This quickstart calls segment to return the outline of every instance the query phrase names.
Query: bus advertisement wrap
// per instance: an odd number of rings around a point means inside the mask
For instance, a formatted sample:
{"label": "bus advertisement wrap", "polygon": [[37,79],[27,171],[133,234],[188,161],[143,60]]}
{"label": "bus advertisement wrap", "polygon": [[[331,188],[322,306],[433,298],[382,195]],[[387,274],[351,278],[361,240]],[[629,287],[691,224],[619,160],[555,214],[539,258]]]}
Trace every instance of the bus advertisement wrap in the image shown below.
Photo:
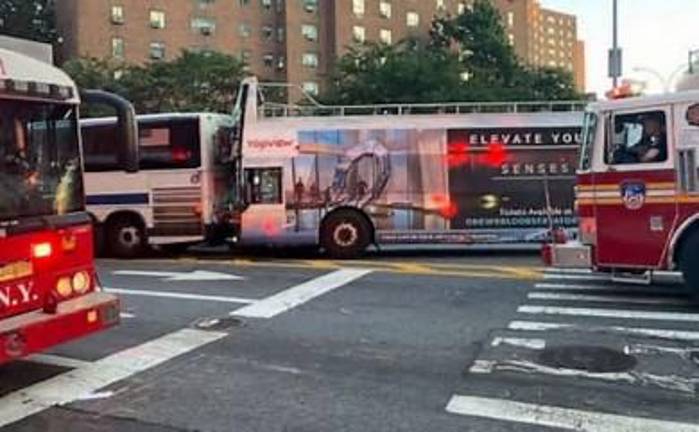
{"label": "bus advertisement wrap", "polygon": [[[287,214],[287,229],[299,232],[314,230],[325,213],[337,207],[346,206],[362,208],[372,219],[382,242],[511,242],[542,241],[552,219],[555,225],[571,228],[576,225],[573,192],[577,151],[580,140],[580,127],[529,128],[459,129],[369,129],[300,131],[298,135],[299,153],[283,171],[285,185],[293,185],[284,191]],[[547,195],[551,207],[547,211]]]}

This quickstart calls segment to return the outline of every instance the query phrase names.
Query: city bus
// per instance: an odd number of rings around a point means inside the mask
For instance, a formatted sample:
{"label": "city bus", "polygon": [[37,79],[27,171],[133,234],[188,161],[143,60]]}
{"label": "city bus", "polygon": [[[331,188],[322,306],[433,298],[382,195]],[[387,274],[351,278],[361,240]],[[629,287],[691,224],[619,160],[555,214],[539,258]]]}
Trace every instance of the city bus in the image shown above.
{"label": "city bus", "polygon": [[[355,257],[372,244],[447,244],[534,243],[543,242],[555,227],[574,231],[577,223],[574,206],[575,170],[585,103],[579,102],[473,103],[432,105],[322,106],[305,93],[306,100],[296,104],[271,102],[269,84],[260,84],[254,77],[244,80],[239,89],[233,115],[235,123],[232,163],[235,173],[237,237],[241,245],[317,245],[335,258]],[[271,87],[279,101],[280,84]],[[291,95],[290,87],[281,89]]]}
{"label": "city bus", "polygon": [[138,169],[135,130],[135,115],[130,104],[119,97],[101,92],[87,92],[79,94],[73,81],[62,71],[48,64],[12,51],[0,48],[0,328],[0,363],[11,361],[114,326],[119,322],[119,299],[113,295],[101,291],[95,271],[91,220],[85,210],[78,114],[81,101],[110,106],[117,111],[117,138],[114,142],[114,151],[119,155],[117,168],[124,171],[134,172]]}
{"label": "city bus", "polygon": [[179,250],[201,241],[222,242],[233,237],[230,208],[233,174],[230,160],[233,125],[231,116],[208,113],[168,114],[141,115],[137,117],[140,155],[138,173],[128,174],[119,169],[114,145],[116,118],[87,119],[81,122],[85,157],[85,183],[88,210],[96,224],[99,241],[110,254],[125,258],[139,256],[149,244]]}

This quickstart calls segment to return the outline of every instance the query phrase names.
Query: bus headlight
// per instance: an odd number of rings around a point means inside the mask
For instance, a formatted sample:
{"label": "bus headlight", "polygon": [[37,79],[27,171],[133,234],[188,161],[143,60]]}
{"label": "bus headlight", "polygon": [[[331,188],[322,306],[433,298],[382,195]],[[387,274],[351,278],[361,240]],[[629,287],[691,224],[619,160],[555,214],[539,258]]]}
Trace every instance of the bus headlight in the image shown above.
{"label": "bus headlight", "polygon": [[88,273],[84,271],[82,271],[73,275],[72,282],[72,287],[76,294],[83,294],[87,292],[90,287],[90,277]]}

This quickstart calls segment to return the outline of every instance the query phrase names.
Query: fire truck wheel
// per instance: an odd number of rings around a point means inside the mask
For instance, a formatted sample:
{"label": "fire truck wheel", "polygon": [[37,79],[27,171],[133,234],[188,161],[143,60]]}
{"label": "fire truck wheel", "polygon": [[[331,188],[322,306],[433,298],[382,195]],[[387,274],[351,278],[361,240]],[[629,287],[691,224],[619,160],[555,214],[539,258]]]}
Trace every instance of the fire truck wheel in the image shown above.
{"label": "fire truck wheel", "polygon": [[340,210],[328,216],[324,222],[321,231],[321,245],[328,255],[334,258],[343,259],[349,259],[354,258],[363,253],[370,243],[370,227],[363,216],[358,213],[353,211]]}
{"label": "fire truck wheel", "polygon": [[120,218],[108,224],[106,232],[109,250],[115,256],[122,258],[133,258],[142,254],[145,248],[146,241],[144,227],[133,218]]}
{"label": "fire truck wheel", "polygon": [[686,284],[689,289],[693,299],[695,302],[699,302],[699,232],[695,232],[685,241],[681,251],[680,260],[680,267]]}

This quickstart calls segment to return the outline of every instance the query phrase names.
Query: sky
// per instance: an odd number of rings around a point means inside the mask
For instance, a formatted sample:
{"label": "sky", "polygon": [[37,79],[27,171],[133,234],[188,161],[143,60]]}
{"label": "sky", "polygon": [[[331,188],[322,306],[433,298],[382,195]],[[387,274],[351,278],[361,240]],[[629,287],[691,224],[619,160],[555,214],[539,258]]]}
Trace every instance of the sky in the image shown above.
{"label": "sky", "polygon": [[[699,0],[619,0],[619,33],[620,45],[624,52],[624,77],[634,80],[646,81],[648,93],[661,92],[665,86],[664,81],[669,83],[674,72],[687,66],[689,50],[699,50]],[[586,75],[588,91],[596,92],[601,95],[611,88],[611,81],[607,76],[607,64],[608,50],[612,44],[612,0],[541,0],[542,6],[578,15],[579,37],[586,42]]]}

